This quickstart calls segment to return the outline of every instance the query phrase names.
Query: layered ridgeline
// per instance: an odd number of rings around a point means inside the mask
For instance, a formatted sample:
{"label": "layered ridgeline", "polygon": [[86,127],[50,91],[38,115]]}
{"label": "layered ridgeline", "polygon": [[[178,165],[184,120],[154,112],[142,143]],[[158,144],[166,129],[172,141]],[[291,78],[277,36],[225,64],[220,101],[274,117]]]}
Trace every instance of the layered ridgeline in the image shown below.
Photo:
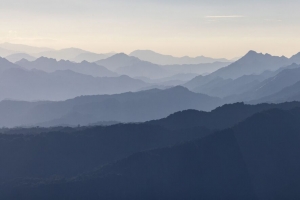
{"label": "layered ridgeline", "polygon": [[4,101],[0,102],[0,126],[5,126],[9,127],[25,125],[54,126],[62,125],[77,126],[78,124],[85,125],[102,121],[135,122],[140,122],[165,117],[175,112],[188,109],[194,109],[208,111],[222,104],[221,99],[208,96],[192,92],[185,88],[179,86],[164,90],[155,89],[132,93],[133,92],[110,95],[105,95],[83,96],[64,101],[56,102],[31,102],[9,101]]}
{"label": "layered ridgeline", "polygon": [[35,47],[26,45],[6,43],[2,43],[1,45],[0,43],[0,57],[6,57],[9,61],[14,62],[24,59],[32,61],[33,59],[31,58],[46,57],[58,60],[68,60],[76,62],[88,61],[89,62],[95,62],[95,61],[107,58],[115,54],[116,53],[108,53],[100,54],[91,52],[76,48],[68,48],[59,50],[55,50],[50,48],[39,47]]}
{"label": "layered ridgeline", "polygon": [[29,61],[33,61],[37,59],[37,58],[28,54],[24,53],[16,53],[5,57],[5,59],[6,59],[11,62],[14,63],[24,59]]}
{"label": "layered ridgeline", "polygon": [[219,59],[211,58],[203,56],[194,57],[194,58],[186,56],[184,57],[175,57],[170,55],[166,55],[160,54],[150,50],[136,50],[128,55],[136,57],[142,60],[161,65],[174,65],[193,64],[207,63],[222,62],[230,62],[232,61],[223,58]]}
{"label": "layered ridgeline", "polygon": [[[2,129],[0,156],[2,161],[6,163],[1,170],[1,178],[0,197],[4,199],[132,199],[265,199],[300,199],[299,187],[300,183],[299,169],[300,149],[299,145],[300,117],[299,103],[286,103],[284,104],[266,104],[254,106],[239,104],[228,105],[210,113],[203,113],[195,111],[180,112],[161,120],[138,124],[122,124],[105,127],[55,128],[49,129],[16,129],[8,130]],[[228,128],[214,133],[203,121],[216,123],[212,127]],[[225,122],[219,120],[220,116],[232,119]],[[181,144],[173,145],[180,142],[186,142]],[[179,122],[184,119],[183,124]]]}
{"label": "layered ridgeline", "polygon": [[199,76],[184,84],[184,86],[195,92],[203,93],[211,96],[224,97],[235,96],[234,101],[248,101],[261,98],[275,93],[288,86],[290,86],[299,80],[297,75],[298,71],[299,65],[294,63],[300,63],[300,56],[298,54],[290,58],[272,56],[268,54],[261,54],[251,51],[243,57],[241,59],[230,65],[214,72],[206,76]]}
{"label": "layered ridgeline", "polygon": [[153,79],[157,79],[184,73],[186,74],[188,73],[201,74],[210,73],[217,70],[230,64],[230,62],[221,62],[188,64],[184,64],[178,65],[180,64],[166,65],[160,65],[145,61],[133,56],[129,56],[123,53],[117,54],[113,56],[106,59],[100,60],[96,62],[98,65],[103,66],[107,68],[120,74],[124,74],[133,77],[145,77]]}
{"label": "layered ridgeline", "polygon": [[[109,75],[114,76],[117,74],[95,64],[85,62],[77,64],[66,61],[57,61],[46,58],[41,58],[33,62],[23,61],[18,62],[21,66],[11,63],[5,59],[0,58],[0,100],[7,99],[12,99],[33,101],[40,100],[64,100],[78,96],[84,95],[107,94],[112,94],[138,90],[145,87],[149,86],[149,84],[137,79],[134,79],[127,76],[105,77]],[[36,68],[48,71],[55,71],[50,73],[36,69]],[[86,75],[82,73],[92,74],[90,75]],[[80,74],[73,71],[81,72]]]}
{"label": "layered ridgeline", "polygon": [[58,61],[51,58],[42,57],[30,62],[30,61],[23,59],[15,63],[18,65],[24,68],[29,70],[34,69],[41,70],[47,72],[54,72],[60,70],[71,70],[78,73],[99,77],[113,77],[118,75],[117,73],[113,72],[102,66],[84,61],[80,63],[76,63],[66,60],[62,60]]}
{"label": "layered ridgeline", "polygon": [[[161,90],[159,89],[154,89],[137,92],[133,92],[110,95],[103,95],[83,96],[68,100],[55,102],[49,101],[31,102],[7,100],[0,102],[0,126],[4,127],[27,126],[43,126],[47,127],[52,126],[67,126],[88,125],[100,122],[108,122],[112,121],[121,122],[142,122],[150,120],[162,118],[175,112],[184,110],[193,109],[204,111],[209,111],[219,106],[223,105],[225,101],[221,99],[197,93],[192,92],[185,88],[179,86],[173,88]],[[213,119],[217,118],[211,114],[207,115],[203,112],[205,119],[198,121],[212,128],[225,128],[223,127],[218,127],[219,121],[226,121],[232,119],[222,115],[222,109],[217,109],[211,113],[219,117],[217,124],[210,121],[206,121],[211,115]],[[242,107],[236,110],[235,114],[232,109],[232,116],[239,116],[248,111]],[[173,125],[184,123],[179,121]],[[34,90],[31,95],[35,95]]]}

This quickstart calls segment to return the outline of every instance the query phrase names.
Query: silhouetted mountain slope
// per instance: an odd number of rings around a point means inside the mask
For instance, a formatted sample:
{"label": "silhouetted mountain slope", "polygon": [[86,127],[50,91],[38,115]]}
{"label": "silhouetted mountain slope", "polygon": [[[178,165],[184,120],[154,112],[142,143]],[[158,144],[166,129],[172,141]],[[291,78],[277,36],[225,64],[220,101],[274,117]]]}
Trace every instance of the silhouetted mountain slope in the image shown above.
{"label": "silhouetted mountain slope", "polygon": [[172,147],[138,153],[114,163],[100,168],[91,173],[87,173],[70,180],[53,180],[53,182],[29,180],[11,190],[4,190],[1,195],[6,198],[31,199],[134,199],[252,199],[266,200],[299,199],[300,195],[299,189],[300,183],[300,160],[300,134],[300,108],[287,111],[274,109],[255,114],[232,128],[224,130],[194,141]]}
{"label": "silhouetted mountain slope", "polygon": [[169,71],[164,69],[160,66],[149,62],[143,61],[135,57],[129,56],[123,53],[120,53],[106,59],[95,62],[99,65],[105,66],[106,67],[111,70],[118,72],[120,74],[124,74],[133,77],[138,77],[142,76],[150,78],[160,78],[167,77],[172,75],[174,74]]}
{"label": "silhouetted mountain slope", "polygon": [[204,64],[198,64],[190,65],[192,64],[174,65],[159,65],[138,59],[138,58],[121,53],[122,54],[117,54],[109,58],[95,62],[100,65],[104,66],[111,70],[115,71],[121,74],[125,74],[134,77],[145,77],[153,79],[159,79],[172,76],[181,73],[194,73],[198,74],[209,73],[228,65],[228,63],[223,62],[219,62]]}
{"label": "silhouetted mountain slope", "polygon": [[143,61],[139,61],[139,62],[131,64],[131,65],[118,68],[116,71],[116,72],[120,74],[124,74],[133,77],[138,77],[142,76],[143,77],[147,77],[156,79],[168,77],[174,75],[173,71],[167,70],[158,65]]}
{"label": "silhouetted mountain slope", "polygon": [[161,65],[174,65],[193,64],[207,63],[222,62],[230,62],[229,60],[225,59],[217,59],[200,56],[193,58],[187,56],[183,57],[175,57],[168,55],[163,55],[150,50],[136,50],[129,55],[132,56],[133,56],[138,58],[142,60]]}
{"label": "silhouetted mountain slope", "polygon": [[[223,97],[235,95],[241,95],[236,99],[239,101],[244,100],[248,100],[262,97],[277,92],[286,87],[294,83],[297,78],[297,70],[300,66],[296,64],[286,66],[282,67],[274,71],[267,70],[262,73],[249,75],[244,75],[237,78],[222,78],[222,76],[215,76],[214,77],[215,73],[205,76],[198,76],[188,82],[184,84],[184,86],[195,92],[203,93],[212,96]],[[289,75],[288,71],[292,72],[294,69],[295,73]],[[224,68],[229,68],[229,66]]]}
{"label": "silhouetted mountain slope", "polygon": [[300,193],[298,189],[300,185],[300,175],[299,171],[300,167],[300,146],[299,148],[300,137],[299,133],[300,129],[300,112],[299,107],[290,111],[272,110],[257,114],[248,119],[237,126],[233,130],[244,159],[256,193],[260,199],[296,199],[300,198]]}
{"label": "silhouetted mountain slope", "polygon": [[300,81],[298,81],[298,82],[291,86],[287,87],[276,93],[256,100],[250,101],[251,103],[264,102],[271,102],[275,103],[286,102],[296,101],[300,101]]}
{"label": "silhouetted mountain slope", "polygon": [[161,127],[157,126],[142,124],[121,124],[105,127],[59,128],[53,128],[46,130],[35,130],[35,128],[23,129],[23,132],[19,130],[13,131],[0,135],[0,141],[1,147],[0,158],[3,163],[7,163],[1,168],[0,175],[0,182],[12,180],[16,178],[25,178],[29,177],[36,178],[50,178],[54,176],[67,177],[72,177],[85,172],[90,171],[97,167],[126,157],[137,152],[169,146],[178,143],[202,137],[210,133],[208,130],[202,128],[187,130],[171,131]]}
{"label": "silhouetted mountain slope", "polygon": [[29,61],[33,61],[37,59],[36,58],[28,54],[24,53],[18,53],[10,55],[4,58],[8,59],[7,60],[14,63],[23,59],[25,59]]}
{"label": "silhouetted mountain slope", "polygon": [[298,53],[290,58],[290,59],[293,63],[297,63],[300,64],[300,52]]}
{"label": "silhouetted mountain slope", "polygon": [[227,97],[233,95],[237,95],[242,94],[246,92],[251,91],[255,89],[266,79],[271,76],[271,73],[264,73],[260,75],[245,75],[236,79],[225,79],[218,77],[217,77],[213,79],[207,83],[193,89],[194,92],[203,93],[211,96],[222,97]]}
{"label": "silhouetted mountain slope", "polygon": [[45,57],[54,59],[59,60],[72,60],[79,55],[85,53],[92,53],[81,49],[75,48],[65,48],[67,49],[56,50],[52,50],[46,51],[36,54],[33,55],[36,57]]}
{"label": "silhouetted mountain slope", "polygon": [[[138,124],[118,125],[107,127],[79,128],[75,129],[56,129],[57,132],[45,132],[41,134],[28,135],[5,134],[0,135],[0,157],[6,164],[0,172],[2,181],[0,188],[0,198],[5,199],[112,199],[246,199],[270,200],[299,199],[300,193],[298,189],[300,185],[300,145],[300,108],[288,109],[300,103],[284,103],[276,106],[287,110],[271,109],[257,112],[231,128],[211,134],[204,129],[177,127],[175,131],[152,124]],[[237,108],[242,113],[243,104],[237,104],[234,109],[230,105],[219,108],[230,113]],[[157,148],[198,137],[199,139],[170,147]],[[263,106],[271,108],[275,105],[246,106],[248,109]],[[191,119],[195,117],[195,111],[188,111]],[[98,166],[109,161],[110,165]],[[80,174],[73,178],[67,179],[74,174]],[[20,177],[18,179],[7,181],[14,177]],[[163,120],[161,124],[171,122]],[[59,175],[48,179],[53,174]],[[174,126],[179,121],[173,121]]]}
{"label": "silhouetted mountain slope", "polygon": [[232,134],[221,135],[219,134],[207,137],[201,140],[185,144],[180,146],[136,154],[128,158],[114,164],[105,167],[87,176],[79,177],[71,181],[59,181],[48,184],[37,183],[35,187],[31,188],[30,187],[12,190],[12,193],[6,197],[22,199],[28,198],[33,199],[105,199],[202,199],[257,199],[252,188],[251,181],[234,135]]}
{"label": "silhouetted mountain slope", "polygon": [[273,71],[285,66],[292,64],[293,62],[287,58],[286,57],[282,57],[272,56],[268,54],[263,54],[257,53],[254,51],[250,51],[243,57],[237,61],[226,67],[218,70],[210,75],[212,76],[226,78],[232,78],[234,79],[244,75],[259,74],[267,70],[273,70]]}
{"label": "silhouetted mountain slope", "polygon": [[70,60],[72,61],[80,63],[80,62],[85,61],[90,62],[94,62],[104,59],[108,58],[114,55],[116,53],[112,53],[100,54],[88,52],[89,53],[84,53],[80,54],[74,58]]}
{"label": "silhouetted mountain slope", "polygon": [[164,69],[169,70],[175,73],[191,73],[204,74],[208,74],[213,72],[221,68],[228,66],[231,63],[229,62],[212,62],[214,63],[209,63],[191,64],[173,65],[162,65],[161,67]]}
{"label": "silhouetted mountain slope", "polygon": [[37,70],[26,70],[14,68],[14,69],[5,70],[3,73],[0,73],[0,99],[10,99],[34,101],[35,100],[64,100],[76,97],[82,95],[111,94],[133,91],[137,90],[148,85],[145,82],[125,76],[115,77],[94,77],[73,72],[69,70],[63,71],[57,71],[52,73],[48,73]]}
{"label": "silhouetted mountain slope", "polygon": [[118,53],[120,54],[116,54],[110,57],[105,59],[99,60],[96,62],[95,63],[99,65],[104,66],[109,69],[113,71],[117,70],[119,68],[129,66],[135,63],[139,63],[144,62],[139,59],[135,57],[129,56],[123,53]]}
{"label": "silhouetted mountain slope", "polygon": [[[165,117],[175,112],[188,109],[206,110],[207,111],[213,109],[223,103],[219,98],[213,98],[208,96],[191,92],[185,88],[181,87],[176,87],[165,90],[160,90],[156,89],[152,90],[133,93],[128,93],[111,95],[84,96],[65,101],[57,102],[48,102],[42,105],[40,105],[25,113],[15,114],[10,112],[9,109],[14,109],[13,102],[9,104],[11,107],[6,106],[5,110],[1,113],[3,116],[0,126],[8,126],[31,125],[38,124],[41,126],[55,126],[64,124],[68,124],[73,126],[78,124],[85,125],[101,121],[136,122],[141,122]],[[102,84],[95,84],[97,89],[101,89],[99,85],[106,88],[117,86],[108,83],[109,79],[106,81],[99,79]],[[137,87],[139,82],[132,82],[132,87]],[[58,87],[54,92],[47,90],[47,94],[56,92],[56,90],[60,91]],[[126,80],[124,82],[120,81],[119,83],[124,88]],[[66,82],[61,87],[64,92],[64,87],[68,87]],[[113,78],[117,80],[122,79],[121,78]],[[70,87],[68,94],[72,91]],[[37,94],[41,95],[44,94],[40,92]],[[125,77],[123,79],[131,79]],[[112,88],[108,91],[112,92]],[[2,103],[0,103],[0,109]],[[116,87],[120,88],[121,86]]]}
{"label": "silhouetted mountain slope", "polygon": [[[207,84],[211,81],[222,78],[226,80],[228,79],[232,79],[234,80],[239,78],[248,77],[244,75],[257,75],[261,74],[269,76],[272,76],[272,72],[269,71],[274,71],[273,75],[275,75],[285,68],[293,63],[293,59],[289,59],[285,57],[280,57],[272,56],[268,54],[260,54],[253,51],[250,51],[242,58],[226,67],[224,67],[206,76],[200,76],[196,77],[192,80],[184,85],[186,87],[190,89],[190,90],[201,91],[201,87],[205,87],[205,84]],[[245,84],[241,78],[238,82]],[[214,90],[214,86],[213,88],[208,90]],[[216,87],[216,94],[218,90]]]}
{"label": "silhouetted mountain slope", "polygon": [[80,63],[74,63],[69,61],[63,60],[57,61],[54,59],[44,57],[40,57],[34,61],[30,62],[24,59],[18,62],[16,62],[16,64],[22,67],[30,70],[32,69],[36,69],[41,70],[47,72],[54,72],[58,70],[71,70],[78,73],[94,76],[99,77],[113,77],[118,75],[114,72],[113,72],[102,66],[97,65],[93,63],[91,63],[84,61]]}
{"label": "silhouetted mountain slope", "polygon": [[6,70],[17,68],[21,68],[19,66],[12,63],[7,60],[8,59],[2,58],[0,56],[0,74],[4,72]]}
{"label": "silhouetted mountain slope", "polygon": [[281,71],[276,75],[267,79],[259,84],[251,90],[247,91],[246,93],[242,95],[242,97],[245,101],[253,99],[259,99],[276,93],[287,87],[291,86],[297,82],[300,81],[300,65],[292,64],[294,65],[288,66],[288,68]]}
{"label": "silhouetted mountain slope", "polygon": [[289,102],[291,103],[271,104],[267,104],[249,105],[242,103],[238,103],[230,104],[219,107],[214,110],[210,112],[206,112],[193,110],[188,110],[175,113],[163,119],[146,122],[147,123],[155,125],[159,125],[169,129],[180,129],[198,127],[203,127],[207,128],[211,130],[220,130],[232,127],[233,126],[253,115],[256,113],[271,109],[275,109],[289,110],[295,108],[300,107],[300,102]]}
{"label": "silhouetted mountain slope", "polygon": [[152,83],[155,84],[168,86],[169,85],[180,85],[192,79],[197,76],[198,76],[198,74],[188,73],[181,73],[172,76],[158,79],[152,79],[145,77],[135,77],[137,78],[144,81],[148,83]]}

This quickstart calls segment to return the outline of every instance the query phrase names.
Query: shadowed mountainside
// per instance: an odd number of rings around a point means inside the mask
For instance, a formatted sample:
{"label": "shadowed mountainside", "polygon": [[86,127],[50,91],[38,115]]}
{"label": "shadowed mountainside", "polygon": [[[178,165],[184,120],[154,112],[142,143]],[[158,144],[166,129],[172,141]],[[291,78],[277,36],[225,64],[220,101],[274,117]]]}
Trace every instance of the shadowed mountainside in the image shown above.
{"label": "shadowed mountainside", "polygon": [[[256,199],[261,200],[270,199],[298,199],[300,195],[298,188],[300,184],[299,166],[300,154],[300,149],[299,145],[300,139],[299,133],[300,129],[300,111],[298,107],[293,109],[284,111],[277,109],[272,109],[257,113],[231,128],[211,134],[205,137],[182,144],[155,150],[146,151],[134,154],[129,157],[94,170],[71,179],[27,179],[17,183],[12,182],[2,187],[1,198],[30,199],[129,199],[184,199]],[[5,136],[5,141],[14,136]],[[17,142],[21,140],[13,140]]]}
{"label": "shadowed mountainside", "polygon": [[[2,101],[0,104],[0,110],[2,110],[1,122],[0,126],[8,126],[8,127],[24,125],[32,125],[37,124],[41,126],[46,126],[69,125],[75,126],[79,124],[84,125],[101,121],[136,122],[141,122],[165,117],[175,112],[188,109],[195,109],[208,111],[222,104],[221,100],[217,98],[213,98],[208,96],[191,92],[185,88],[181,87],[176,87],[164,90],[160,90],[156,89],[132,93],[133,92],[111,95],[105,95],[85,96],[79,97],[65,101],[55,102],[45,102],[41,104],[37,102],[22,102],[24,112],[12,112],[20,102],[8,101]],[[110,84],[102,84],[106,85]]]}
{"label": "shadowed mountainside", "polygon": [[34,61],[29,61],[24,59],[20,61],[16,62],[16,64],[24,68],[29,70],[34,69],[41,70],[47,72],[54,72],[60,70],[71,70],[78,73],[94,76],[99,77],[113,77],[118,75],[114,72],[113,72],[102,66],[97,65],[93,63],[91,63],[84,61],[80,63],[74,63],[69,61],[63,60],[57,61],[54,59],[44,57],[40,57]]}
{"label": "shadowed mountainside", "polygon": [[193,58],[187,56],[183,57],[176,57],[168,55],[164,55],[157,53],[153,51],[147,50],[136,50],[129,54],[131,56],[133,56],[138,58],[142,60],[161,65],[173,65],[192,64],[208,63],[221,62],[231,62],[228,60],[223,58],[221,59],[216,59],[203,56],[200,56]]}

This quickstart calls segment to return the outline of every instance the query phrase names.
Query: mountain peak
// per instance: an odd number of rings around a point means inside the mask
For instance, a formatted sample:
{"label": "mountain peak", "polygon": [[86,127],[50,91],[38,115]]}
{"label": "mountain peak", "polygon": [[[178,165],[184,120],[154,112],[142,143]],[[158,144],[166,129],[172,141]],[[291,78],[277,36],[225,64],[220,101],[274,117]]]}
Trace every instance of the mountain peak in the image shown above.
{"label": "mountain peak", "polygon": [[185,87],[181,86],[174,86],[176,87],[171,87],[171,88],[164,90],[167,91],[172,91],[175,92],[173,91],[180,92],[192,92]]}
{"label": "mountain peak", "polygon": [[291,57],[290,60],[295,63],[300,64],[300,52],[296,54]]}
{"label": "mountain peak", "polygon": [[53,63],[53,61],[57,62],[57,60],[53,58],[50,58],[42,56],[42,57],[37,58],[36,60],[37,62],[44,61],[52,61]]}
{"label": "mountain peak", "polygon": [[119,53],[114,55],[111,57],[116,57],[114,58],[119,57],[129,57],[127,54],[123,53]]}
{"label": "mountain peak", "polygon": [[244,56],[254,56],[259,54],[259,53],[253,50],[251,50]]}

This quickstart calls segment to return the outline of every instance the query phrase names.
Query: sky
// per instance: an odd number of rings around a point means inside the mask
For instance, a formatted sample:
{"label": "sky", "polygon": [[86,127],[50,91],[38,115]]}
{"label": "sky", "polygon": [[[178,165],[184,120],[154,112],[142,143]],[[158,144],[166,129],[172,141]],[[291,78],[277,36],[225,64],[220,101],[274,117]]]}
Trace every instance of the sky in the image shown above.
{"label": "sky", "polygon": [[250,50],[277,55],[290,56],[300,51],[300,0],[195,0],[12,0],[0,0],[0,43],[7,42],[60,49],[71,47],[75,47],[99,53],[116,52],[129,53],[134,50],[141,49],[149,49],[161,53],[176,56],[198,56],[202,55],[217,58],[233,58],[241,56]]}

